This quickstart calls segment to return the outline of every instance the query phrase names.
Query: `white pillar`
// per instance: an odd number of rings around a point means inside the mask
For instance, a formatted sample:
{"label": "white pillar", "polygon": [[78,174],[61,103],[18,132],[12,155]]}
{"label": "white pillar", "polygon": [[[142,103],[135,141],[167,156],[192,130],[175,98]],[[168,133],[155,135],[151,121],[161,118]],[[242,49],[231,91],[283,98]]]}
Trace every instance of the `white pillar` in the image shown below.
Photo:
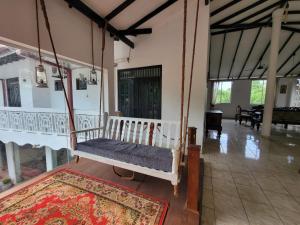
{"label": "white pillar", "polygon": [[273,106],[274,108],[276,89],[276,82],[277,66],[279,47],[281,27],[282,18],[284,11],[284,9],[278,9],[273,12],[272,17],[273,18],[272,29],[271,46],[269,60],[267,80],[266,95],[264,109],[263,121],[262,128],[262,135],[266,137],[269,137],[271,133],[272,120]]}
{"label": "white pillar", "polygon": [[57,167],[57,151],[50,149],[52,148],[46,147],[45,147],[46,163],[46,165],[47,171],[51,171],[52,170],[56,167]]}
{"label": "white pillar", "polygon": [[4,168],[4,157],[1,147],[2,146],[0,143],[0,170],[3,170]]}
{"label": "white pillar", "polygon": [[66,149],[67,153],[67,161],[68,163],[72,161],[73,159],[73,157],[71,151],[72,150]]}
{"label": "white pillar", "polygon": [[7,163],[8,168],[8,172],[9,176],[13,182],[14,183],[16,184],[17,183],[21,180],[21,167],[19,150],[19,146],[13,143],[8,143],[5,145],[6,149]]}

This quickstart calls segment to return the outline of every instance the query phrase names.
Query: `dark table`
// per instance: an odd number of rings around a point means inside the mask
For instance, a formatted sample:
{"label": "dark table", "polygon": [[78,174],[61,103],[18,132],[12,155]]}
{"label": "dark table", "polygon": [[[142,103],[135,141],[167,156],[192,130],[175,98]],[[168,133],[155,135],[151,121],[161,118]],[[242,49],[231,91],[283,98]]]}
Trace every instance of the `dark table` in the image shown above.
{"label": "dark table", "polygon": [[219,110],[211,110],[206,112],[206,137],[208,134],[208,130],[214,130],[218,131],[218,137],[220,138],[222,130],[222,118],[223,112]]}

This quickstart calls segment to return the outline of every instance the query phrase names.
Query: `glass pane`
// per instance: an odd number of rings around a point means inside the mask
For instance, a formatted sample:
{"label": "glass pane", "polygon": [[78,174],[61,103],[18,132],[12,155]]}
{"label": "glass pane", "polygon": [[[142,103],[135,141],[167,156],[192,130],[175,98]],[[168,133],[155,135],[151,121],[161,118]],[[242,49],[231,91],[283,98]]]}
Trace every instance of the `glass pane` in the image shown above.
{"label": "glass pane", "polygon": [[232,83],[231,81],[227,81],[225,82],[218,82],[214,84],[214,88],[215,104],[226,103],[230,103],[231,101],[231,91]]}
{"label": "glass pane", "polygon": [[254,80],[256,81],[252,81],[251,89],[250,104],[256,105],[263,104],[264,104],[265,100],[266,85],[266,81],[264,80]]}

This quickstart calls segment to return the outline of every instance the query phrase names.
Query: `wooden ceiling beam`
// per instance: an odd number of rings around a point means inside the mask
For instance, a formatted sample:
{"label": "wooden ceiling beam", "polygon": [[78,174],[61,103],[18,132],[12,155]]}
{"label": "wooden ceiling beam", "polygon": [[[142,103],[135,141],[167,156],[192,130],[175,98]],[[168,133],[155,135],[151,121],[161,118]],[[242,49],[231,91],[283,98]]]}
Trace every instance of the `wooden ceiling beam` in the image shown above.
{"label": "wooden ceiling beam", "polygon": [[238,80],[240,78],[248,61],[252,53],[258,39],[261,33],[262,29],[262,27],[260,27],[254,40],[251,46],[250,51],[249,51],[245,61],[240,72],[238,76]]}
{"label": "wooden ceiling beam", "polygon": [[300,48],[300,43],[298,46],[289,56],[280,66],[277,70],[277,74],[286,64],[297,52]]}
{"label": "wooden ceiling beam", "polygon": [[218,72],[217,79],[219,79],[221,67],[222,65],[223,57],[224,49],[226,41],[226,33],[224,33],[222,46],[220,59],[219,64]]}
{"label": "wooden ceiling beam", "polygon": [[290,75],[290,73],[292,73],[299,65],[300,67],[300,61],[292,67],[284,76],[284,77],[288,77],[286,76]]}
{"label": "wooden ceiling beam", "polygon": [[292,27],[284,26],[284,24],[281,28],[283,29],[281,30],[291,31],[296,33],[300,33],[300,29]]}
{"label": "wooden ceiling beam", "polygon": [[80,0],[64,0],[70,5],[68,6],[73,7],[90,19],[96,23],[100,27],[104,27],[104,26],[106,22],[106,30],[132,48],[134,48],[134,43],[123,35],[119,33],[119,31],[114,27],[110,24],[102,17],[95,12]]}
{"label": "wooden ceiling beam", "polygon": [[254,29],[260,27],[258,26],[252,25],[254,26],[248,26],[244,28],[238,28],[228,29],[217,31],[211,32],[211,34],[212,36],[226,33],[230,33],[234,32],[243,31],[251,29]]}
{"label": "wooden ceiling beam", "polygon": [[232,70],[236,59],[237,54],[240,44],[241,41],[244,33],[244,30],[242,30],[240,34],[239,38],[235,51],[233,59],[231,63],[230,69],[227,79],[229,79],[231,75]]}
{"label": "wooden ceiling beam", "polygon": [[259,15],[271,9],[275,9],[274,8],[281,5],[282,3],[282,1],[281,0],[279,1],[274,3],[258,11],[253,13],[246,17],[235,22],[234,24],[240,24],[248,20],[258,16]]}
{"label": "wooden ceiling beam", "polygon": [[242,1],[240,0],[234,0],[217,9],[210,13],[210,15],[211,17],[216,15],[230,7]]}
{"label": "wooden ceiling beam", "polygon": [[290,15],[293,15],[300,14],[300,10],[290,10],[292,11],[288,11],[289,16]]}
{"label": "wooden ceiling beam", "polygon": [[218,21],[211,25],[213,26],[210,27],[213,27],[217,25],[221,24],[239,15],[240,15],[245,12],[266,2],[265,0],[260,0],[256,1],[252,4],[231,14]]}
{"label": "wooden ceiling beam", "polygon": [[169,0],[163,4],[145,16],[129,27],[127,30],[131,30],[135,29],[147,21],[161,12],[176,2],[178,1],[176,0]]}
{"label": "wooden ceiling beam", "polygon": [[272,41],[269,41],[266,46],[259,58],[257,62],[253,68],[251,72],[248,77],[249,80],[258,66],[260,62],[261,63],[262,60],[270,46],[271,42]]}
{"label": "wooden ceiling beam", "polygon": [[124,35],[129,35],[134,36],[146,34],[151,34],[152,32],[152,28],[140,28],[142,29],[126,30],[120,30],[120,33]]}
{"label": "wooden ceiling beam", "polygon": [[[293,34],[292,32],[286,40],[281,47],[279,51],[279,56],[280,54],[285,48],[290,41],[292,37],[293,37],[295,33],[293,31]],[[266,72],[268,68],[269,67],[266,67],[259,77],[262,78],[263,76]]]}
{"label": "wooden ceiling beam", "polygon": [[114,18],[115,17],[130,5],[136,0],[127,0],[125,1],[112,11],[106,16],[105,17],[104,19],[108,21]]}

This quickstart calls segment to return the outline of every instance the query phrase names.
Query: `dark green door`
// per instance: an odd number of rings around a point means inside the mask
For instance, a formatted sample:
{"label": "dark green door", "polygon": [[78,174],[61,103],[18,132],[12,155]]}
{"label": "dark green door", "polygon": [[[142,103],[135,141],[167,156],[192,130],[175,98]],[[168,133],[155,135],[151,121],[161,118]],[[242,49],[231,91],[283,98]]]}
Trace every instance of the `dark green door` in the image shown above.
{"label": "dark green door", "polygon": [[21,107],[21,103],[20,92],[19,78],[11,78],[6,80],[7,84],[8,103],[8,106],[11,107]]}
{"label": "dark green door", "polygon": [[132,69],[118,70],[118,99],[119,109],[123,114],[124,116],[131,117],[161,119],[161,78],[162,66],[152,66],[150,67],[136,68]]}

